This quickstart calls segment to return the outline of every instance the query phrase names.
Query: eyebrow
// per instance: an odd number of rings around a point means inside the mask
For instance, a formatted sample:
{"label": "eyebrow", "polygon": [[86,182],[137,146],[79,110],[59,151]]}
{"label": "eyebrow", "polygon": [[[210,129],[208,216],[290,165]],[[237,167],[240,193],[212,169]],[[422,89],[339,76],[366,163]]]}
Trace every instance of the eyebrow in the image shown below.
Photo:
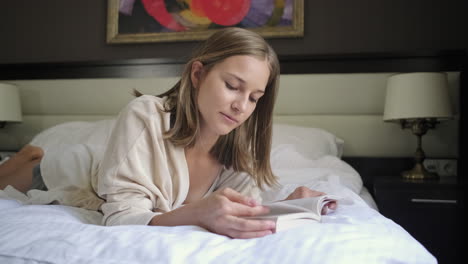
{"label": "eyebrow", "polygon": [[[232,77],[236,78],[237,80],[243,84],[244,84],[247,82],[238,76],[232,73],[227,72],[225,73]],[[265,91],[259,89],[253,92],[256,93],[263,93],[264,95]]]}

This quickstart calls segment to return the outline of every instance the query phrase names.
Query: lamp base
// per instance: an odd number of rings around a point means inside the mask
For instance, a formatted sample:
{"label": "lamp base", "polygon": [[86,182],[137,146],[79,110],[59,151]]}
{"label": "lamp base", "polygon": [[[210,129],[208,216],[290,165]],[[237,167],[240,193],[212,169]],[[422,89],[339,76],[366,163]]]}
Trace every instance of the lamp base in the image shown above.
{"label": "lamp base", "polygon": [[412,180],[436,180],[440,177],[437,174],[427,171],[424,166],[420,163],[416,163],[412,170],[402,172],[401,176],[405,179]]}

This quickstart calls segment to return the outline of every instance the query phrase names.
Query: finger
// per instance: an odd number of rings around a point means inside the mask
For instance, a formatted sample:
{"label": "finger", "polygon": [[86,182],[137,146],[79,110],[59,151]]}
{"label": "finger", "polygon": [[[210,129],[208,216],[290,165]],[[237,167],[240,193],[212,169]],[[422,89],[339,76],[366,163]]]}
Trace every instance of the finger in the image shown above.
{"label": "finger", "polygon": [[245,196],[234,190],[229,188],[224,188],[226,189],[221,190],[221,194],[228,198],[230,201],[242,204],[249,206],[258,206],[259,204],[253,199],[249,197]]}
{"label": "finger", "polygon": [[330,202],[326,204],[327,205],[323,207],[321,213],[322,215],[326,215],[328,213],[328,209],[335,210],[337,206],[336,202]]}
{"label": "finger", "polygon": [[231,205],[229,214],[236,216],[258,216],[263,215],[269,213],[270,209],[268,207],[264,206],[253,206],[255,207],[245,205],[243,204],[233,202]]}
{"label": "finger", "polygon": [[229,225],[231,229],[236,230],[243,232],[252,232],[259,231],[274,230],[276,226],[276,222],[269,220],[247,219],[239,217],[231,216],[227,218],[228,222],[228,226]]}
{"label": "finger", "polygon": [[313,190],[309,188],[304,186],[299,186],[301,187],[297,187],[293,193],[295,199],[302,198],[311,197],[315,197],[325,195],[325,193],[320,191]]}
{"label": "finger", "polygon": [[312,190],[311,192],[311,196],[315,197],[320,196],[326,195],[326,193],[318,191],[316,191]]}
{"label": "finger", "polygon": [[334,210],[337,208],[337,203],[335,202],[331,202],[326,205],[331,209]]}
{"label": "finger", "polygon": [[246,239],[263,237],[267,235],[270,235],[274,233],[272,230],[259,231],[245,232],[240,231],[236,230],[229,230],[227,235],[232,238],[242,239]]}

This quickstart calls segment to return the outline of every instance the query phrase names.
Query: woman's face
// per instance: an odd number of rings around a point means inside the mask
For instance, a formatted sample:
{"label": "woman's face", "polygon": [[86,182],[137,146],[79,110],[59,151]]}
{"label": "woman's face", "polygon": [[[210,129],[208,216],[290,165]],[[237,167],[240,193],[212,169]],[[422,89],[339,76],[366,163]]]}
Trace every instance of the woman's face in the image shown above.
{"label": "woman's face", "polygon": [[240,55],[230,57],[212,67],[209,72],[203,71],[203,65],[197,61],[192,66],[192,82],[195,88],[198,89],[198,96],[197,101],[200,114],[201,133],[205,133],[205,135],[216,136],[227,134],[248,119],[255,109],[257,102],[264,94],[270,73],[269,66],[267,60],[261,60],[252,56]]}

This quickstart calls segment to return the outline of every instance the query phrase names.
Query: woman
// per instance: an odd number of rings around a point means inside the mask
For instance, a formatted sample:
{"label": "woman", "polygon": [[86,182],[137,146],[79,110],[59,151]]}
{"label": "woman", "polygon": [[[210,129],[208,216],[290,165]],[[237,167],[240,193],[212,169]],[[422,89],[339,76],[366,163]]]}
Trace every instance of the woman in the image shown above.
{"label": "woman", "polygon": [[[92,182],[93,191],[104,201],[100,206],[106,225],[136,224],[168,226],[197,225],[213,232],[235,238],[249,238],[265,236],[274,232],[275,222],[246,219],[242,217],[266,214],[269,209],[260,205],[259,189],[277,183],[269,162],[270,155],[273,108],[279,83],[279,64],[275,53],[262,37],[255,33],[241,28],[227,28],[218,31],[198,47],[186,65],[179,82],[170,90],[158,96],[142,95],[136,92],[139,97],[131,101],[120,113],[110,138],[96,177]],[[300,186],[286,199],[293,199],[324,194]]]}

